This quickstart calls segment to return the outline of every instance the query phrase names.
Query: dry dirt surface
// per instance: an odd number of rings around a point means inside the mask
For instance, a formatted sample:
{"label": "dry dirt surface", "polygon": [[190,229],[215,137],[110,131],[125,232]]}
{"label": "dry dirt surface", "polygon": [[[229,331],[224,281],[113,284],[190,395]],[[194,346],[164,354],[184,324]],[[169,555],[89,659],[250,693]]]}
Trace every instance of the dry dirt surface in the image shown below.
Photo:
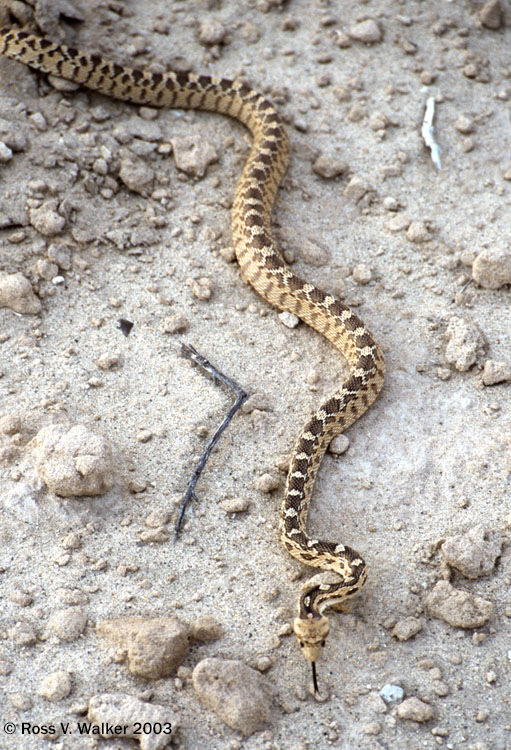
{"label": "dry dirt surface", "polygon": [[[293,270],[352,305],[382,344],[389,374],[378,402],[346,433],[349,441],[324,458],[309,518],[315,536],[352,544],[366,558],[370,578],[348,614],[332,613],[330,635],[318,669],[321,695],[313,697],[310,675],[291,630],[300,583],[311,572],[290,558],[277,539],[286,461],[302,424],[347,372],[341,357],[313,330],[282,317],[243,282],[233,261],[229,207],[249,146],[248,133],[236,121],[210,113],[156,110],[119,103],[33,72],[16,62],[0,58],[0,416],[1,748],[143,750],[163,747],[295,750],[314,748],[504,750],[511,747],[510,379],[511,375],[511,11],[509,2],[260,0],[34,1],[9,5],[53,38],[126,64],[162,70],[176,68],[243,78],[273,100],[288,124],[293,156],[274,210],[274,234]],[[226,431],[207,465],[178,544],[171,543],[177,509],[197,460],[233,398],[178,354],[180,341],[189,341],[253,395]],[[429,98],[434,98],[434,136],[441,149],[441,170],[436,167],[420,133]],[[147,723],[151,733],[112,735],[100,722],[123,723]],[[106,738],[79,734],[87,715]],[[120,317],[135,323],[128,337],[117,327]],[[172,734],[158,733],[158,722],[172,722]]]}

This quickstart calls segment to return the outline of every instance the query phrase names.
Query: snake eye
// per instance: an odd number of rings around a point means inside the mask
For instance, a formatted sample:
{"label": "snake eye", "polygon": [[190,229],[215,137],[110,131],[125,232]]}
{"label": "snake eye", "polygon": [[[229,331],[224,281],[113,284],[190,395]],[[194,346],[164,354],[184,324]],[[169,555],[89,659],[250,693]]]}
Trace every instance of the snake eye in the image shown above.
{"label": "snake eye", "polygon": [[299,644],[302,649],[304,646],[304,645],[303,641],[300,641]]}
{"label": "snake eye", "polygon": [[324,639],[321,643],[321,646],[324,647],[326,643],[326,642]]}

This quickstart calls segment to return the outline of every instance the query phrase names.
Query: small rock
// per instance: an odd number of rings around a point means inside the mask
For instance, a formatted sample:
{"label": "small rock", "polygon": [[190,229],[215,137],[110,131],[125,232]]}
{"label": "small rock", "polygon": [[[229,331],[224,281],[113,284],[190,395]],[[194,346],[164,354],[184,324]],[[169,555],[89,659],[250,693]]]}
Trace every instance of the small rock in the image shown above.
{"label": "small rock", "polygon": [[149,679],[157,679],[174,674],[184,659],[189,647],[188,628],[175,618],[122,617],[103,621],[97,625],[97,632],[106,637],[113,643],[125,649],[130,672]]}
{"label": "small rock", "polygon": [[402,719],[407,720],[411,720],[417,722],[425,722],[433,718],[434,712],[432,707],[428,704],[415,697],[411,697],[404,700],[397,708],[397,716]]}
{"label": "small rock", "polygon": [[182,332],[187,330],[189,326],[189,321],[184,315],[180,313],[175,314],[167,317],[163,320],[161,324],[160,329],[163,333],[170,333],[172,334]]}
{"label": "small rock", "polygon": [[[110,694],[106,693],[93,696],[89,701],[87,718],[98,726],[100,735],[108,739],[113,739],[109,726],[122,726],[124,729],[121,737],[134,739],[140,741],[140,750],[162,750],[169,745],[178,728],[178,719],[175,713],[166,706],[151,704],[142,701],[132,696],[119,693]],[[171,727],[171,734],[160,730],[168,725]],[[140,731],[140,726],[150,728],[150,732]]]}
{"label": "small rock", "polygon": [[475,579],[481,576],[490,574],[494,568],[496,559],[500,556],[503,542],[501,535],[497,532],[489,531],[479,524],[467,532],[468,533],[447,538],[441,546],[441,552],[447,563],[467,578]]}
{"label": "small rock", "polygon": [[298,326],[300,319],[294,314],[285,310],[284,312],[279,313],[278,317],[282,324],[288,328],[292,329]]}
{"label": "small rock", "polygon": [[364,734],[368,735],[375,736],[381,733],[383,728],[381,723],[377,721],[373,721],[367,723],[362,726],[362,730]]}
{"label": "small rock", "polygon": [[366,264],[360,263],[355,266],[353,270],[353,278],[357,283],[361,285],[365,285],[369,283],[372,279],[372,272],[370,267]]}
{"label": "small rock", "polygon": [[345,173],[347,168],[346,164],[326,155],[321,155],[313,162],[312,167],[313,171],[319,176],[325,179],[333,179]]}
{"label": "small rock", "polygon": [[51,617],[48,624],[50,629],[55,633],[60,640],[70,642],[76,640],[85,630],[87,623],[87,614],[82,610],[76,607],[70,607],[55,612]]}
{"label": "small rock", "polygon": [[8,630],[8,635],[12,640],[15,645],[25,647],[34,645],[37,641],[37,634],[35,629],[28,623],[22,622],[20,621]]}
{"label": "small rock", "polygon": [[417,618],[411,616],[406,618],[399,620],[394,627],[391,634],[400,641],[405,641],[411,638],[423,629],[421,621]]}
{"label": "small rock", "polygon": [[224,43],[227,29],[219,19],[212,18],[202,20],[199,29],[199,41],[205,45],[215,45]]}
{"label": "small rock", "polygon": [[269,719],[270,713],[270,701],[264,689],[264,682],[261,674],[239,661],[210,658],[202,661],[195,667],[192,678],[195,691],[200,700],[229,726],[247,736],[262,729]]}
{"label": "small rock", "polygon": [[171,138],[171,142],[173,150],[176,167],[180,170],[194,177],[203,177],[210,164],[217,162],[219,158],[216,150],[211,143],[196,135]]}
{"label": "small rock", "polygon": [[494,610],[493,603],[473,595],[466,591],[456,589],[447,581],[439,581],[426,597],[425,603],[430,615],[444,621],[453,626],[471,629],[482,626],[488,621]]}
{"label": "small rock", "polygon": [[349,28],[348,33],[352,39],[366,43],[373,43],[380,42],[382,38],[382,32],[376,20],[369,18],[355,24]]}
{"label": "small rock", "polygon": [[66,672],[62,670],[58,670],[46,676],[41,683],[37,691],[38,695],[52,702],[57,702],[68,696],[72,687],[70,675]]}
{"label": "small rock", "polygon": [[502,20],[502,11],[500,3],[500,0],[487,0],[480,9],[479,12],[479,18],[483,26],[489,29],[495,30],[500,28]]}
{"label": "small rock", "polygon": [[197,618],[193,624],[190,633],[190,637],[194,640],[201,642],[205,642],[217,640],[223,636],[223,628],[216,621],[213,617],[206,615]]}
{"label": "small rock", "polygon": [[78,424],[71,427],[60,425],[52,425],[42,428],[34,439],[33,443],[38,475],[51,491],[62,497],[96,495],[101,495],[110,489],[113,483],[113,471],[111,450],[105,438],[91,432],[87,426]]}
{"label": "small rock", "polygon": [[240,513],[248,511],[250,504],[248,498],[242,497],[238,497],[234,498],[230,498],[225,500],[220,503],[220,507],[228,514],[235,513]]}
{"label": "small rock", "polygon": [[344,434],[340,434],[333,438],[329,444],[328,451],[334,455],[340,455],[344,453],[348,450],[350,444],[348,438]]}
{"label": "small rock", "polygon": [[18,313],[25,314],[36,314],[40,312],[42,308],[40,300],[35,296],[30,283],[21,273],[7,274],[0,271],[0,307],[7,307]]}
{"label": "small rock", "polygon": [[22,422],[21,418],[17,415],[13,414],[5,414],[0,417],[0,431],[3,435],[12,436],[22,431]]}
{"label": "small rock", "polygon": [[402,700],[404,695],[404,691],[402,687],[398,685],[389,684],[385,684],[379,691],[379,695],[387,704],[393,702],[398,702]]}
{"label": "small rock", "polygon": [[66,224],[66,219],[58,213],[49,205],[43,204],[39,209],[33,209],[29,212],[30,218],[30,222],[35,229],[41,234],[45,236],[53,236],[61,232]]}
{"label": "small rock", "polygon": [[487,360],[484,365],[482,377],[483,384],[486,386],[490,386],[499,383],[508,381],[511,382],[511,363],[507,362],[491,360]]}
{"label": "small rock", "polygon": [[147,194],[154,179],[154,173],[153,169],[140,159],[136,159],[130,156],[122,159],[119,173],[119,177],[124,184],[132,191],[143,195]]}
{"label": "small rock", "polygon": [[431,240],[431,235],[429,231],[424,222],[418,221],[414,221],[410,223],[406,232],[406,235],[409,241],[417,243],[427,242]]}
{"label": "small rock", "polygon": [[12,158],[13,154],[12,150],[2,141],[0,141],[0,163],[5,163],[9,162]]}
{"label": "small rock", "polygon": [[505,248],[492,246],[493,247],[486,248],[475,258],[472,269],[472,274],[474,279],[479,286],[489,289],[497,289],[506,284],[511,284],[511,246]]}
{"label": "small rock", "polygon": [[344,190],[344,195],[355,203],[357,203],[370,191],[370,187],[363,179],[356,175],[355,175],[349,181]]}
{"label": "small rock", "polygon": [[211,297],[213,293],[214,289],[214,284],[212,280],[208,277],[201,277],[197,279],[191,280],[190,285],[191,290],[193,295],[198,299],[202,301],[208,301]]}
{"label": "small rock", "polygon": [[452,365],[459,371],[464,372],[469,370],[485,352],[486,348],[486,343],[482,333],[476,324],[466,319],[454,316],[450,321],[446,331],[446,337],[448,340],[445,351],[445,358],[448,363]]}
{"label": "small rock", "polygon": [[458,116],[455,122],[455,127],[458,132],[465,134],[471,134],[475,129],[475,124],[474,119],[462,114]]}
{"label": "small rock", "polygon": [[110,353],[101,355],[96,361],[96,364],[100,369],[105,370],[110,370],[120,366],[121,362],[121,357],[119,353]]}

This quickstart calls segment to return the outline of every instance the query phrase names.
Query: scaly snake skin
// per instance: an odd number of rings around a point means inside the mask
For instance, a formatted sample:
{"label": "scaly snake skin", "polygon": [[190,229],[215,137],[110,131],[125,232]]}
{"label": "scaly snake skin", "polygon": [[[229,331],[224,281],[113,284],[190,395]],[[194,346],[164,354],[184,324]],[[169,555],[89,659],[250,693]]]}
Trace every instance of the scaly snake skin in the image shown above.
{"label": "scaly snake skin", "polygon": [[335,607],[360,589],[366,578],[365,563],[359,554],[345,545],[311,538],[305,529],[312,490],[321,460],[331,439],[355,422],[372,404],[383,386],[384,364],[380,348],[363,322],[343,303],[292,273],[276,247],[270,231],[270,216],[277,190],[287,167],[289,143],[281,118],[268,100],[243,82],[185,72],[162,73],[128,68],[94,55],[55,43],[18,28],[0,29],[0,53],[34,68],[75,82],[113,98],[158,107],[208,110],[225,114],[242,122],[253,135],[252,148],[235,193],[232,217],[234,247],[243,278],[272,305],[295,314],[331,341],[348,360],[350,376],[310,419],[301,432],[292,455],[280,519],[281,541],[291,555],[307,565],[334,572],[304,585],[299,602],[299,614],[293,626],[306,658],[315,664],[330,628],[323,612],[327,607]]}

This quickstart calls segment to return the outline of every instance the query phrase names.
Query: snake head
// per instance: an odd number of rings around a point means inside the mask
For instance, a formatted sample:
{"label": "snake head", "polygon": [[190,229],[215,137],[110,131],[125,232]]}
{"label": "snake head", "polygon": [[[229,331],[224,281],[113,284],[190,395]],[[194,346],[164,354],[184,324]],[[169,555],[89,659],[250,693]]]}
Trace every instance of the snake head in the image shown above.
{"label": "snake head", "polygon": [[297,617],[294,621],[293,627],[303,653],[306,659],[311,662],[316,662],[320,655],[325,644],[329,631],[329,620],[324,616],[314,617],[310,615],[305,618],[301,617]]}

